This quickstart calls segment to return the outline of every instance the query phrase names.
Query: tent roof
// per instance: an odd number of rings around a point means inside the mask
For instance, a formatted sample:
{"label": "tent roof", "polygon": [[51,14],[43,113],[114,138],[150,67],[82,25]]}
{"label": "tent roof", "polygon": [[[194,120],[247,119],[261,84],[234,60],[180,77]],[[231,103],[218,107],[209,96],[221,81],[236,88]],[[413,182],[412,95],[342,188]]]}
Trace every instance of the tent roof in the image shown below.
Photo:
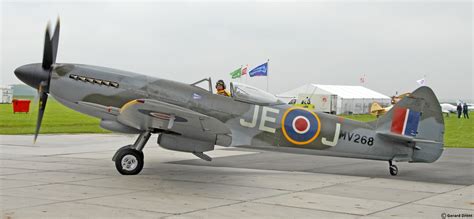
{"label": "tent roof", "polygon": [[316,94],[331,94],[336,95],[342,98],[353,99],[365,99],[369,98],[378,99],[391,99],[387,96],[362,86],[337,85],[307,84],[302,86],[301,86],[292,90],[285,92],[278,96],[297,96],[302,93],[307,94],[315,93]]}
{"label": "tent roof", "polygon": [[8,85],[0,85],[0,89],[12,89],[12,87]]}

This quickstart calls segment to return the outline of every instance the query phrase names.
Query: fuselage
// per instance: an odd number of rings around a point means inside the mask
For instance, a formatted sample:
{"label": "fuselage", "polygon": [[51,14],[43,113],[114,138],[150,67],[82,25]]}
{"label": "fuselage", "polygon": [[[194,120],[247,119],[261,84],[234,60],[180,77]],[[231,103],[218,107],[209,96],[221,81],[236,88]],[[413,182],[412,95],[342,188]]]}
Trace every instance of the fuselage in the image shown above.
{"label": "fuselage", "polygon": [[195,85],[201,81],[191,84],[157,78],[120,70],[81,64],[56,64],[56,58],[59,40],[60,21],[58,20],[52,33],[49,26],[46,30],[42,63],[27,64],[16,68],[14,72],[17,77],[26,84],[38,90],[39,96],[39,105],[34,140],[37,139],[49,95],[53,96],[57,101],[74,110],[101,119],[100,127],[116,132],[139,134],[135,143],[121,147],[112,158],[118,171],[125,175],[134,175],[139,173],[144,165],[143,149],[153,133],[159,133],[157,144],[166,149],[191,153],[204,160],[213,160],[203,152],[214,150],[215,145],[249,147],[295,153],[315,154],[389,161],[390,175],[396,175],[399,171],[392,161],[433,162],[439,158],[443,150],[444,122],[439,102],[431,89],[422,86],[396,104],[394,108],[375,121],[366,123],[359,122],[282,103],[269,93],[243,84],[231,83],[231,97],[217,95],[212,93],[212,84],[209,78],[209,91]]}
{"label": "fuselage", "polygon": [[[364,123],[325,113],[313,112],[306,114],[290,105],[284,104],[258,104],[238,101],[230,97],[220,96],[198,87],[192,85],[109,68],[77,64],[58,64],[52,72],[50,94],[63,104],[82,113],[99,118],[103,121],[116,121],[116,116],[100,111],[93,107],[78,103],[85,102],[110,107],[120,108],[130,101],[137,99],[152,99],[187,108],[192,110],[217,119],[224,123],[231,130],[232,146],[247,146],[298,153],[311,153],[338,156],[354,157],[383,160],[389,160],[393,158],[395,149],[401,154],[411,154],[411,150],[405,146],[397,147],[377,143],[384,140],[375,134],[375,123]],[[308,133],[302,137],[294,133]]]}

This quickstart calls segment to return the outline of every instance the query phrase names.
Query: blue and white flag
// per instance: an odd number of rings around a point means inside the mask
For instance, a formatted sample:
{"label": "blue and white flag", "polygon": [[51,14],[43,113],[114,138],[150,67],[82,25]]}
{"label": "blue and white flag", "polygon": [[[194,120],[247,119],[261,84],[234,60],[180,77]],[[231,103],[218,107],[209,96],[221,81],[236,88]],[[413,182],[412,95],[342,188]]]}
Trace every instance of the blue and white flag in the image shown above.
{"label": "blue and white flag", "polygon": [[265,63],[261,65],[256,67],[249,72],[249,76],[251,77],[258,76],[267,76],[268,70],[268,62]]}

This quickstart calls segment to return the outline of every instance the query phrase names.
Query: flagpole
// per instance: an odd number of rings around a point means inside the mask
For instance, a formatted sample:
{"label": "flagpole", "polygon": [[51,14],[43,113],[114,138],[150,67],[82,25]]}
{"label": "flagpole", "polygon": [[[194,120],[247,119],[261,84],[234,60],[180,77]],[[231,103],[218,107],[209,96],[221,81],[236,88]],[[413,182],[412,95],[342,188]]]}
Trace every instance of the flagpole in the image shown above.
{"label": "flagpole", "polygon": [[248,84],[248,79],[246,79],[250,76],[248,76],[249,68],[247,63],[246,68],[246,73],[245,80],[245,84]]}
{"label": "flagpole", "polygon": [[267,92],[269,92],[269,59],[267,59],[267,85],[266,83],[267,87]]}
{"label": "flagpole", "polygon": [[240,69],[240,73],[239,82],[242,83],[242,66],[244,65],[241,65]]}

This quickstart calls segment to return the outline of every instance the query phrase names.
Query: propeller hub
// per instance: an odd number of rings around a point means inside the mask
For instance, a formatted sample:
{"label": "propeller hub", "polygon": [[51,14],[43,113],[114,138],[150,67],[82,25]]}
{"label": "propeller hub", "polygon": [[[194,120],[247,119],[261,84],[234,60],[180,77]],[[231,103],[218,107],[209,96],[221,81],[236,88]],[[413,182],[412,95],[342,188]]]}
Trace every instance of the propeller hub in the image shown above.
{"label": "propeller hub", "polygon": [[46,70],[42,68],[42,64],[40,63],[33,63],[35,64],[30,64],[21,66],[15,69],[14,72],[17,78],[19,79],[26,84],[36,89],[38,89],[42,81],[47,82],[48,82],[49,78],[49,70]]}

